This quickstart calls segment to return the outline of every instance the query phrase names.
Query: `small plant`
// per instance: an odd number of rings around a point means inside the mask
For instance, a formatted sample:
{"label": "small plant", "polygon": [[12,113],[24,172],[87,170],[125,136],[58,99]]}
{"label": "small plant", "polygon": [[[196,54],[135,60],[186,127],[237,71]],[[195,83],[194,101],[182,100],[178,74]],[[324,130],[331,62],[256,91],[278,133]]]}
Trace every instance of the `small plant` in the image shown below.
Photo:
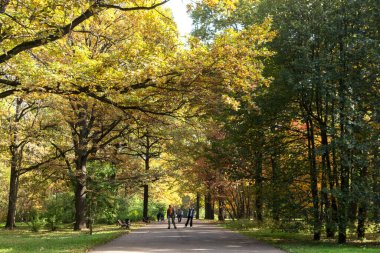
{"label": "small plant", "polygon": [[39,232],[42,227],[46,224],[45,219],[41,219],[39,216],[38,212],[36,210],[32,210],[29,215],[29,223],[27,223],[30,228],[31,231],[35,232]]}
{"label": "small plant", "polygon": [[47,225],[51,231],[56,231],[58,228],[57,223],[57,219],[55,215],[53,215],[54,216],[50,216],[48,219],[47,217]]}

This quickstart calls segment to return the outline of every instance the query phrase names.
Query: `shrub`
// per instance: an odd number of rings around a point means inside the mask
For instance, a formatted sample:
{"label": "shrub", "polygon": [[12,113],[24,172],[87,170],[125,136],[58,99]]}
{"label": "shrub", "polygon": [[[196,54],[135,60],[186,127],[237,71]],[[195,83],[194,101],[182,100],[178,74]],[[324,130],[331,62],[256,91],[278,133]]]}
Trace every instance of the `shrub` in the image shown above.
{"label": "shrub", "polygon": [[45,213],[44,211],[43,216],[46,220],[50,229],[54,231],[58,228],[57,223],[71,223],[74,219],[74,201],[73,194],[69,193],[57,193],[46,200],[45,204],[46,208]]}
{"label": "shrub", "polygon": [[35,232],[39,232],[40,230],[46,223],[45,219],[39,217],[37,210],[31,210],[29,214],[29,219],[28,217],[29,222],[27,223],[31,231]]}

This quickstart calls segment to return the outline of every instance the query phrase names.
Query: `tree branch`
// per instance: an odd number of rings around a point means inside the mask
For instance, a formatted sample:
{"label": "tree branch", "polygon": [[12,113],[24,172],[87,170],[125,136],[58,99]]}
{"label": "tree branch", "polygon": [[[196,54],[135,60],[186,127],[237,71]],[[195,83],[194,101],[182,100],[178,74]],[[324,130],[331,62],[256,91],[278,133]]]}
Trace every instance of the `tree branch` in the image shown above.
{"label": "tree branch", "polygon": [[143,10],[150,10],[155,9],[155,8],[160,6],[168,2],[169,2],[169,0],[165,0],[156,4],[150,5],[152,6],[143,6],[127,7],[123,7],[115,5],[105,4],[100,4],[99,2],[98,6],[101,7],[109,9],[116,9],[124,11],[128,11]]}
{"label": "tree branch", "polygon": [[[60,27],[56,29],[48,35],[42,38],[38,38],[30,41],[25,41],[19,44],[11,49],[0,56],[0,63],[3,63],[12,58],[21,52],[41,46],[62,38],[71,31],[77,26],[83,22],[96,14],[99,8],[110,9],[116,9],[124,11],[149,10],[153,9],[164,4],[170,0],[164,0],[164,1],[148,6],[123,7],[115,5],[102,4],[101,1],[97,1],[86,10],[86,11],[76,18],[70,23],[64,26]],[[4,12],[6,5],[2,6],[1,4],[0,8],[0,12]],[[50,31],[44,31],[49,32]]]}

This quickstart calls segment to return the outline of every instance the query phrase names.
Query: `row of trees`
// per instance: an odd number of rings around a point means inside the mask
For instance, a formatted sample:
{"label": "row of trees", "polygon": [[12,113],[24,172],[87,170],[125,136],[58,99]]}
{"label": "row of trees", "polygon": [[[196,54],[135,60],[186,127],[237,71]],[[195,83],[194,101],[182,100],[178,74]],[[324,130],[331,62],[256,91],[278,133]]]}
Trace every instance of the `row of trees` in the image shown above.
{"label": "row of trees", "polygon": [[[230,107],[220,104],[211,118],[219,131],[211,131],[207,136],[208,142],[198,160],[205,172],[199,176],[205,180],[204,186],[210,196],[205,196],[218,204],[220,219],[224,210],[233,218],[255,217],[259,222],[269,217],[279,224],[283,220],[302,218],[312,225],[315,240],[319,240],[323,230],[330,239],[337,234],[339,243],[346,243],[348,224],[355,224],[358,238],[364,238],[366,229],[379,224],[380,196],[379,181],[379,66],[379,19],[377,13],[380,6],[378,1],[341,1],[270,0],[266,1],[239,0],[235,12],[227,12],[220,3],[216,8],[200,4],[194,5],[192,15],[196,24],[194,34],[207,43],[214,43],[215,35],[227,28],[239,31],[270,18],[273,30],[278,33],[268,48],[276,54],[269,61],[265,61],[265,76],[272,79],[270,86],[260,85],[248,95],[229,91]],[[212,204],[210,208],[213,217]]]}
{"label": "row of trees", "polygon": [[[10,179],[8,192],[6,228],[14,229],[17,211],[24,209],[17,203],[19,194],[29,183],[40,186],[33,192],[24,191],[38,201],[31,201],[37,209],[47,208],[43,200],[53,198],[59,192],[72,191],[74,196],[74,230],[80,230],[93,220],[96,207],[114,195],[123,194],[127,197],[135,188],[144,187],[144,217],[148,216],[149,183],[160,180],[178,166],[169,155],[179,137],[175,130],[184,126],[183,121],[202,114],[208,106],[203,101],[217,101],[225,89],[245,93],[252,90],[251,83],[261,79],[261,58],[271,54],[261,45],[272,38],[268,23],[237,32],[232,30],[220,35],[212,45],[204,45],[199,39],[190,38],[186,47],[180,42],[170,11],[160,7],[168,1],[109,1],[105,0],[77,1],[1,1],[0,63],[1,133],[2,176]],[[151,165],[157,157],[161,159],[160,167]],[[168,173],[163,169],[165,162],[171,166]],[[204,1],[211,7],[216,1]],[[143,160],[143,170],[139,161],[134,157]]]}
{"label": "row of trees", "polygon": [[7,190],[7,228],[14,228],[18,193],[29,184],[38,184],[51,189],[44,195],[43,190],[30,195],[38,199],[51,197],[54,187],[73,192],[75,199],[75,229],[80,231],[92,218],[100,200],[123,194],[127,198],[140,187],[144,190],[143,216],[148,217],[149,185],[153,182],[171,182],[169,177],[180,176],[183,195],[193,192],[198,204],[203,194],[206,218],[213,219],[216,202],[219,218],[254,218],[260,221],[272,219],[277,227],[288,220],[301,219],[312,226],[315,240],[319,240],[324,230],[328,238],[338,234],[338,242],[345,243],[348,224],[355,224],[359,238],[363,238],[368,227],[379,223],[380,212],[379,181],[379,74],[378,51],[380,22],[376,11],[380,7],[378,1],[326,1],[280,0],[198,1],[191,7],[195,28],[185,47],[180,41],[169,11],[160,7],[168,1],[75,1],[0,1],[0,44],[3,53],[0,57],[1,143],[2,174],[10,177],[9,189],[0,189],[2,195]]}

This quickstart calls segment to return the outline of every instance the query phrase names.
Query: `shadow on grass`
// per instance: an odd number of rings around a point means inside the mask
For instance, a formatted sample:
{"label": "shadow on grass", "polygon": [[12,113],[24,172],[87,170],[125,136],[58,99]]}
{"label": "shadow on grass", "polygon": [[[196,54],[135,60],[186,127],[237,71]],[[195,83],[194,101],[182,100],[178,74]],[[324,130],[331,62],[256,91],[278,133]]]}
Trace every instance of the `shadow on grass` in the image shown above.
{"label": "shadow on grass", "polygon": [[268,243],[272,245],[292,253],[309,253],[313,252],[324,253],[333,253],[337,252],[342,253],[346,253],[367,252],[374,253],[380,252],[380,234],[373,233],[367,235],[366,239],[362,241],[356,239],[354,235],[350,235],[348,239],[348,243],[341,245],[337,244],[336,239],[329,239],[324,237],[319,241],[314,241],[312,238],[312,234],[305,232],[293,233],[295,232],[286,232],[273,230],[263,227],[254,227],[254,223],[246,224],[242,224],[242,220],[237,223],[233,222],[227,222],[221,225],[230,229],[235,230],[245,235]]}

